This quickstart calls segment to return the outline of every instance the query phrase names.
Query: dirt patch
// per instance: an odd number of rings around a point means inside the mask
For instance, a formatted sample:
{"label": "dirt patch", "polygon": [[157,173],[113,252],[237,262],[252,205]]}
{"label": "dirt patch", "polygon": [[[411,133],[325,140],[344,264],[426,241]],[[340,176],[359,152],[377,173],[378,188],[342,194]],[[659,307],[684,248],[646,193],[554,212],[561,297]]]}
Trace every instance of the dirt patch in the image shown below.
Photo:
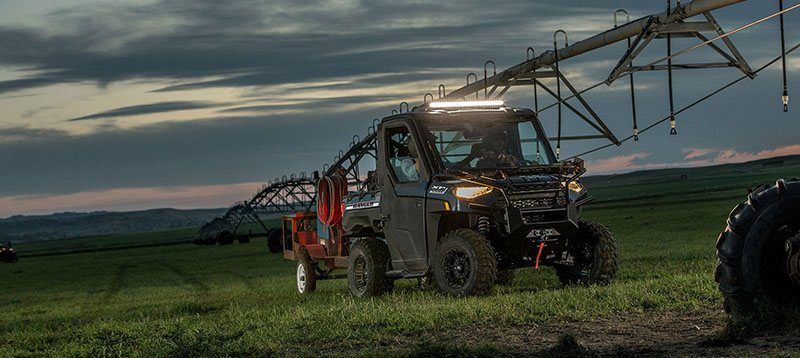
{"label": "dirt patch", "polygon": [[714,310],[705,311],[642,313],[612,316],[579,321],[575,320],[555,320],[540,324],[509,326],[474,326],[459,332],[439,332],[427,337],[426,342],[411,349],[409,356],[423,356],[434,351],[443,356],[449,350],[456,355],[482,356],[486,353],[496,356],[586,356],[749,356],[772,355],[796,355],[800,350],[800,333],[795,330],[746,337],[731,335],[727,328],[728,320],[724,313]]}

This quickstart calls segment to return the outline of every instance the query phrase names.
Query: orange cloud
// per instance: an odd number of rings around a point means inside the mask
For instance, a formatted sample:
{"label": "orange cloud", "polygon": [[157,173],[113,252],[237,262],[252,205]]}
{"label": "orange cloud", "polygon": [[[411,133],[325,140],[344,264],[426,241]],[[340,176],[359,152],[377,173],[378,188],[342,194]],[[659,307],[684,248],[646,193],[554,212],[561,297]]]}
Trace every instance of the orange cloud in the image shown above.
{"label": "orange cloud", "polygon": [[645,158],[651,155],[648,153],[636,153],[628,155],[611,157],[611,158],[592,161],[587,162],[586,167],[590,173],[611,173],[634,170],[643,166],[634,163],[636,160]]}
{"label": "orange cloud", "polygon": [[683,150],[684,154],[684,160],[689,160],[699,158],[715,152],[717,151],[714,149],[692,148],[688,148]]}
{"label": "orange cloud", "polygon": [[792,155],[800,155],[800,143],[756,152],[741,152],[734,149],[727,149],[723,150],[715,149],[691,148],[683,150],[684,156],[682,161],[670,163],[634,163],[638,160],[649,157],[650,153],[638,153],[593,161],[588,161],[586,166],[591,174],[604,174],[629,172],[637,170],[708,166],[714,165],[746,162],[776,157]]}
{"label": "orange cloud", "polygon": [[717,164],[737,163],[776,157],[800,154],[800,144],[796,144],[757,152],[741,152],[731,149],[720,151],[713,161]]}

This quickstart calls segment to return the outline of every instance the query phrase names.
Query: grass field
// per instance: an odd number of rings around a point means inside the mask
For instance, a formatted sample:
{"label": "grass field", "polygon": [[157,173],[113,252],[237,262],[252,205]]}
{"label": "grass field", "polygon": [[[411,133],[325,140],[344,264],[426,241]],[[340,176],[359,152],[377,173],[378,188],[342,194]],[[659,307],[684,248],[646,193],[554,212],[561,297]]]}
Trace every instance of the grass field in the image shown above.
{"label": "grass field", "polygon": [[[417,288],[413,281],[401,282],[395,292],[377,299],[360,300],[350,297],[345,280],[319,282],[316,294],[302,297],[295,292],[294,264],[268,252],[264,240],[221,247],[200,247],[189,244],[25,258],[12,265],[0,265],[0,356],[199,356],[324,355],[441,354],[461,355],[546,354],[532,340],[560,322],[599,322],[624,317],[668,317],[675,313],[720,316],[721,300],[713,280],[714,242],[730,209],[745,196],[747,186],[800,173],[798,164],[787,163],[785,167],[748,170],[734,173],[717,170],[679,170],[673,173],[595,178],[587,181],[600,200],[585,215],[606,224],[615,233],[621,252],[622,265],[617,280],[609,286],[562,288],[550,269],[520,271],[513,286],[499,287],[488,297],[455,299]],[[131,236],[110,238],[20,245],[20,253],[64,249],[64,245],[117,245],[132,240]],[[187,233],[178,231],[147,236],[168,239],[182,238]],[[514,340],[504,340],[499,332],[514,332]],[[686,180],[674,180],[683,172],[691,173]]]}

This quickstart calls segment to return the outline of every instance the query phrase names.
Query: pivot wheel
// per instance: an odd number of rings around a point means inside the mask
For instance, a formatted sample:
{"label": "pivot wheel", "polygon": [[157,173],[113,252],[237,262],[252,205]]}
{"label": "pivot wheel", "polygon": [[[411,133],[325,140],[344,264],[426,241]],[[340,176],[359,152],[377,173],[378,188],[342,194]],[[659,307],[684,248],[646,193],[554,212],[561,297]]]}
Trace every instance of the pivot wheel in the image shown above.
{"label": "pivot wheel", "polygon": [[272,230],[268,232],[267,239],[268,248],[271,253],[280,253],[283,249],[281,239],[281,234],[282,234],[281,230],[276,229],[272,229]]}
{"label": "pivot wheel", "polygon": [[754,190],[749,196],[746,202],[738,205],[729,216],[726,229],[720,235],[717,241],[717,250],[718,262],[715,278],[725,299],[725,310],[738,318],[745,318],[758,313],[765,313],[795,306],[800,296],[800,236],[800,180],[788,181],[778,180],[775,186],[762,186]]}
{"label": "pivot wheel", "polygon": [[604,226],[598,223],[580,220],[579,224],[578,233],[570,248],[570,254],[574,260],[574,266],[556,266],[555,271],[562,285],[590,285],[595,284],[604,285],[610,283],[616,275],[619,263],[619,255],[617,245],[610,231]]}
{"label": "pivot wheel", "polygon": [[351,246],[348,267],[348,285],[352,294],[356,297],[362,298],[378,296],[393,288],[393,281],[386,277],[389,265],[390,256],[388,248],[384,242],[375,238],[364,238],[357,241]]}
{"label": "pivot wheel", "polygon": [[317,266],[313,261],[305,248],[300,248],[298,255],[298,261],[296,273],[297,289],[300,294],[308,294],[313,293],[316,289],[317,272],[316,271]]}
{"label": "pivot wheel", "polygon": [[489,241],[482,235],[475,231],[467,229],[459,229],[447,234],[438,245],[435,258],[433,277],[437,287],[443,294],[460,297],[475,295],[483,295],[489,293],[497,278],[497,261],[494,250]]}

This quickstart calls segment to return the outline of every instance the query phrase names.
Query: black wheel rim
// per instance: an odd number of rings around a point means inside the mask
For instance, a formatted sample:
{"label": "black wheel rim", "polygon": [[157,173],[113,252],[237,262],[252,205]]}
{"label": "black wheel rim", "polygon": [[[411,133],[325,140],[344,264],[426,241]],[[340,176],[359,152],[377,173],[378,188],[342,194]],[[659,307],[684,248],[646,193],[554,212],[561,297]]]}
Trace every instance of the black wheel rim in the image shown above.
{"label": "black wheel rim", "polygon": [[366,290],[368,277],[368,269],[367,265],[366,260],[363,255],[358,255],[354,260],[353,264],[354,282],[356,288],[358,292],[363,292]]}
{"label": "black wheel rim", "polygon": [[455,289],[461,289],[467,285],[473,272],[472,263],[468,253],[464,249],[453,248],[446,252],[443,258],[443,275],[448,286]]}

